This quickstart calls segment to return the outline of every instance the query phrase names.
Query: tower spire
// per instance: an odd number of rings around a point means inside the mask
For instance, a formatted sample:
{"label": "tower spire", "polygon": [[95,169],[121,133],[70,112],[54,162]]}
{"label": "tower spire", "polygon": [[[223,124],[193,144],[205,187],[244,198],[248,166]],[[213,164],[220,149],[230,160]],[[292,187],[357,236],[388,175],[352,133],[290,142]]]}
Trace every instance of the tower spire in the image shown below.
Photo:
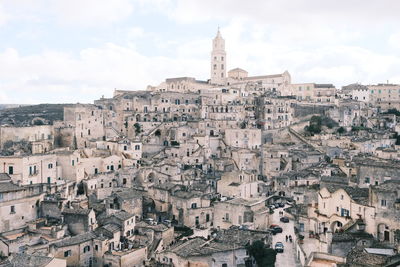
{"label": "tower spire", "polygon": [[226,62],[225,41],[220,32],[220,27],[218,26],[217,34],[213,41],[211,56],[211,83],[214,84],[221,85],[225,84],[226,78]]}

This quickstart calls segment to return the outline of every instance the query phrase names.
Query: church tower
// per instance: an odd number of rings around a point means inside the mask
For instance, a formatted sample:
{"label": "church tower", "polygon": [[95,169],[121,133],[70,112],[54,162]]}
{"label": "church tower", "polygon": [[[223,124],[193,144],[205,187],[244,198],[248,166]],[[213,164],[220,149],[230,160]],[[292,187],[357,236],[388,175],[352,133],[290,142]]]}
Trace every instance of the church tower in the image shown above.
{"label": "church tower", "polygon": [[211,56],[211,84],[222,85],[224,85],[226,80],[226,61],[225,42],[220,33],[219,28],[216,36],[213,40]]}

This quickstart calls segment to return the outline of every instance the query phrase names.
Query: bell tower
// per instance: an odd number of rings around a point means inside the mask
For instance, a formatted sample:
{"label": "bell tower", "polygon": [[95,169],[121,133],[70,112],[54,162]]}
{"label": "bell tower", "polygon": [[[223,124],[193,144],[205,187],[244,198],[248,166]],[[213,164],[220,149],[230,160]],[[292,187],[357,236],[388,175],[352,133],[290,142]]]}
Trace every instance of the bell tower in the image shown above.
{"label": "bell tower", "polygon": [[211,57],[211,84],[220,85],[224,85],[226,80],[226,58],[225,45],[225,41],[222,37],[218,27],[217,36],[213,39]]}

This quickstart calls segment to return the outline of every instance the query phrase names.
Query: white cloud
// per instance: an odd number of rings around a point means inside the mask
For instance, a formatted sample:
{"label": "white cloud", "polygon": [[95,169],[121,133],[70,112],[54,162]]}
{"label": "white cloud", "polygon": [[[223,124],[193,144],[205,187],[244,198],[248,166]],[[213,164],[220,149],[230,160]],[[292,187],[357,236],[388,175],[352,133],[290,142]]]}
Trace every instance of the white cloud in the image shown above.
{"label": "white cloud", "polygon": [[349,21],[362,24],[366,22],[371,23],[381,22],[383,20],[388,20],[397,21],[400,7],[400,2],[396,0],[370,1],[358,0],[343,0],[331,1],[309,0],[255,0],[251,1],[233,0],[204,0],[200,1],[194,0],[177,0],[174,10],[170,15],[173,18],[183,22],[206,21],[213,19],[221,19],[244,18],[263,23],[281,24],[297,24],[298,22],[310,24],[314,24],[320,21],[333,24],[345,24]]}
{"label": "white cloud", "polygon": [[389,45],[396,49],[400,49],[400,32],[396,32],[398,33],[392,33],[394,34],[390,35],[389,40]]}
{"label": "white cloud", "polygon": [[5,12],[4,8],[0,2],[0,27],[6,24],[9,19],[10,19],[10,16],[6,14],[6,10]]}
{"label": "white cloud", "polygon": [[64,24],[69,24],[83,26],[102,26],[125,19],[132,13],[133,9],[132,1],[126,0],[111,0],[113,1],[105,0],[58,0],[49,2],[50,6],[56,14],[59,21]]}
{"label": "white cloud", "polygon": [[[272,74],[288,70],[292,75],[293,82],[329,82],[339,86],[353,82],[374,83],[386,81],[400,82],[398,71],[400,67],[400,35],[381,25],[400,26],[396,12],[400,7],[400,2],[389,0],[383,2],[352,0],[331,2],[312,0],[256,0],[249,2],[238,0],[176,0],[79,0],[16,0],[7,3],[6,9],[0,5],[0,26],[10,20],[3,14],[25,21],[36,21],[40,27],[32,27],[45,37],[47,24],[57,22],[75,29],[83,27],[106,27],[111,24],[114,36],[104,44],[104,37],[94,31],[92,48],[84,48],[74,53],[55,46],[43,51],[29,53],[11,48],[0,51],[0,102],[24,103],[53,102],[90,102],[102,95],[111,96],[113,88],[136,90],[145,89],[148,84],[156,85],[168,77],[191,76],[202,79],[209,78],[211,41],[214,31],[205,39],[203,31],[194,37],[173,36],[175,29],[168,29],[172,33],[167,37],[160,32],[166,30],[167,25],[160,25],[149,32],[147,22],[140,24],[123,23],[132,15],[156,12],[173,19],[169,26],[183,27],[215,24],[215,31],[219,23],[226,42],[228,68],[240,67],[248,70],[251,75]],[[28,30],[20,32],[19,37],[36,41],[37,33]],[[393,54],[380,44],[379,40],[386,40],[393,49]],[[143,49],[144,41],[151,42],[151,48]],[[382,29],[389,30],[378,37],[372,33],[382,33]],[[4,10],[20,10],[13,14]],[[157,57],[151,49],[157,50]],[[159,23],[155,15],[154,23]],[[80,42],[72,38],[71,42]]]}
{"label": "white cloud", "polygon": [[[77,58],[67,53],[52,51],[48,51],[35,55],[24,56],[14,49],[8,49],[0,54],[0,82],[0,91],[4,94],[9,96],[9,101],[16,103],[65,102],[91,102],[102,95],[111,96],[114,88],[133,90],[144,90],[148,84],[156,85],[167,77],[173,77],[183,75],[193,76],[205,69],[204,65],[208,66],[208,62],[189,58],[146,57],[137,52],[134,48],[120,46],[112,43],[108,43],[100,47],[83,49]],[[3,96],[0,102],[4,101]]]}

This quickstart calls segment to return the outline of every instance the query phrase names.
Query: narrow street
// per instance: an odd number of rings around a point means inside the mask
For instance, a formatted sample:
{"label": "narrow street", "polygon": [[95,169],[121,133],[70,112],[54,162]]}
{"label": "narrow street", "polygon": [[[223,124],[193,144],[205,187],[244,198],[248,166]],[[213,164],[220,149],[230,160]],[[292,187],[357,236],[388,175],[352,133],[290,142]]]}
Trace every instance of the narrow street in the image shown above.
{"label": "narrow street", "polygon": [[[284,246],[284,253],[278,253],[276,257],[276,262],[275,267],[293,267],[300,266],[300,264],[296,263],[295,256],[295,244],[294,222],[291,220],[287,223],[280,222],[279,212],[285,208],[279,208],[274,210],[274,214],[273,215],[271,224],[276,224],[283,228],[283,233],[278,233],[273,236],[273,241],[272,246],[275,247],[276,242],[282,242]],[[286,235],[291,235],[293,239],[292,243],[288,240],[286,243]],[[285,211],[284,214],[285,216]]]}

